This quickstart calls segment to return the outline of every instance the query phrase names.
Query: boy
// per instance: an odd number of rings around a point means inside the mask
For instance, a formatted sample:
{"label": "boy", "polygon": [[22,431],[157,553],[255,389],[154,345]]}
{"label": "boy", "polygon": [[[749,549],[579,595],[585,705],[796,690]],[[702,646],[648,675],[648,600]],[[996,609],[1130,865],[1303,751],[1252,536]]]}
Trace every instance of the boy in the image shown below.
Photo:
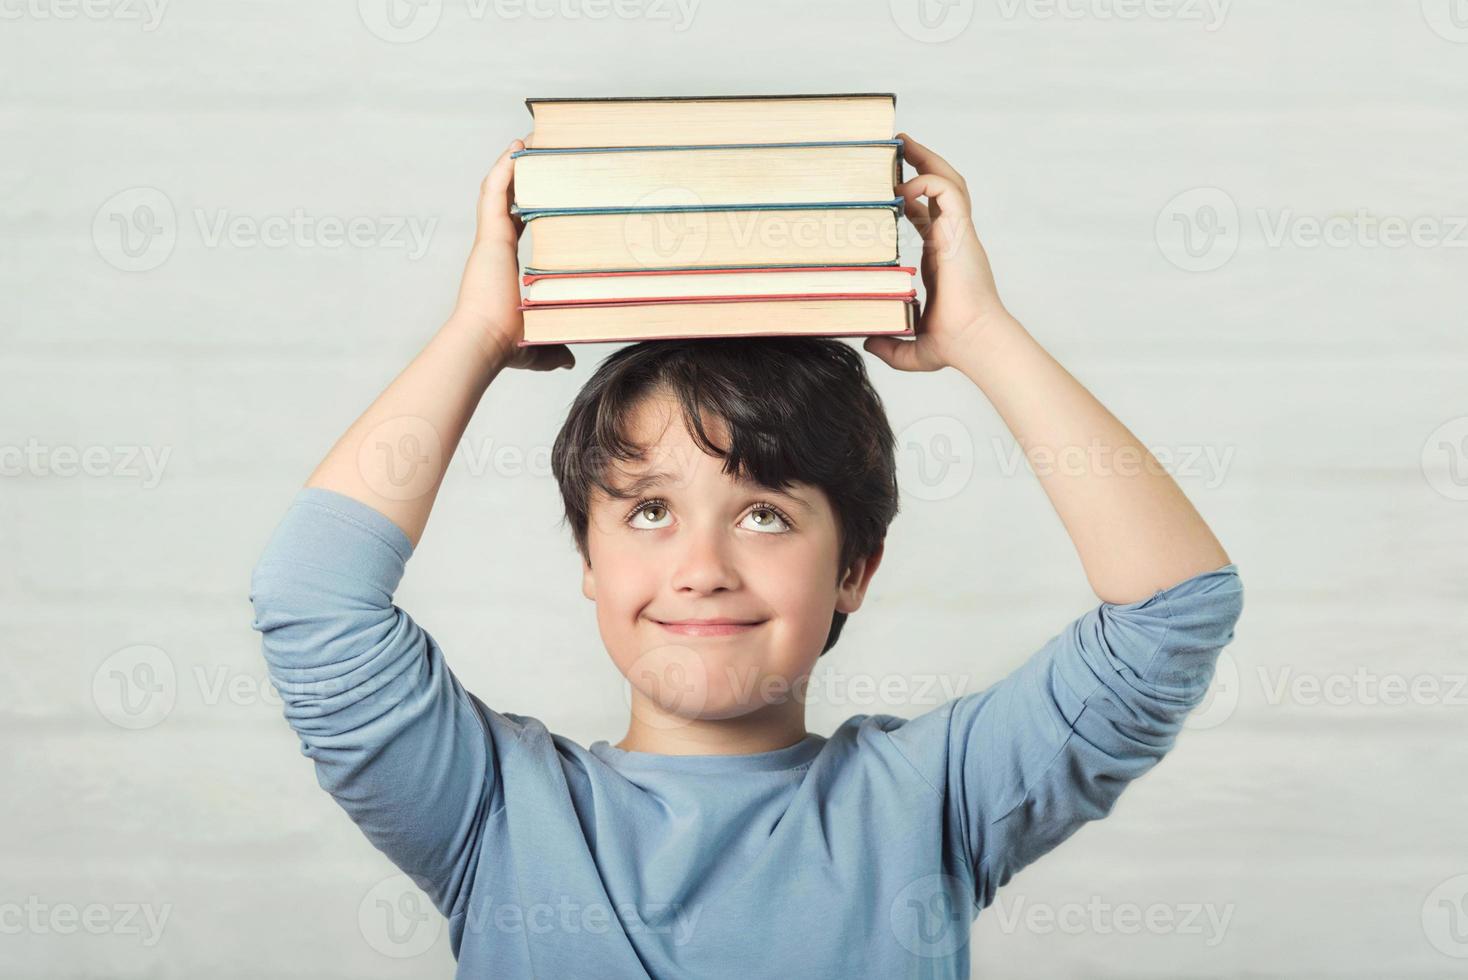
{"label": "boy", "polygon": [[320,781],[371,840],[424,889],[448,920],[459,976],[496,978],[967,977],[969,925],[1014,873],[1111,808],[1123,788],[1158,762],[1205,691],[1243,605],[1238,572],[1196,511],[1135,438],[1029,336],[1000,303],[986,256],[971,227],[965,182],[941,157],[905,136],[907,158],[920,173],[899,188],[923,240],[927,302],[916,339],[867,338],[864,349],[899,371],[960,370],[984,392],[1025,449],[1100,446],[1150,464],[1104,472],[1051,472],[1040,477],[1100,601],[1001,682],[908,720],[886,715],[851,717],[828,739],[805,731],[801,684],[859,606],[877,568],[896,503],[892,434],[855,350],[833,339],[666,342],[625,347],[603,364],[574,405],[552,456],[604,643],[633,688],[630,727],[621,742],[582,747],[527,716],[499,713],[459,686],[434,640],[391,602],[405,565],[424,529],[447,460],[486,387],[505,366],[544,370],[573,363],[567,348],[518,348],[517,223],[508,213],[514,141],[482,185],[477,230],[453,316],[338,443],[301,490],[254,572],[251,595],[271,674]]}

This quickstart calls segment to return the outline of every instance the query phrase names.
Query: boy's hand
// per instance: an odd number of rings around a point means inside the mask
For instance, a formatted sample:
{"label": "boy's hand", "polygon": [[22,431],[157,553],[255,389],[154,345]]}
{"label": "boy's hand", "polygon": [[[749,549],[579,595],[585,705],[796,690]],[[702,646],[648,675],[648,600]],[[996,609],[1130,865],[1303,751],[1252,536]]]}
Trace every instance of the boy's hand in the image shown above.
{"label": "boy's hand", "polygon": [[913,340],[872,336],[865,341],[863,348],[899,371],[932,371],[957,364],[965,353],[971,354],[988,325],[1011,319],[999,297],[987,256],[974,231],[967,184],[954,168],[936,153],[904,134],[898,135],[904,142],[904,157],[919,173],[896,189],[905,202],[905,213],[923,238],[921,273],[926,290],[926,303]]}
{"label": "boy's hand", "polygon": [[488,357],[509,367],[542,370],[574,366],[575,359],[566,345],[517,346],[523,335],[523,319],[518,307],[520,303],[518,245],[525,223],[509,212],[513,197],[513,153],[525,147],[525,141],[517,139],[504,151],[482,183],[477,210],[476,237],[466,264],[451,322],[469,331]]}

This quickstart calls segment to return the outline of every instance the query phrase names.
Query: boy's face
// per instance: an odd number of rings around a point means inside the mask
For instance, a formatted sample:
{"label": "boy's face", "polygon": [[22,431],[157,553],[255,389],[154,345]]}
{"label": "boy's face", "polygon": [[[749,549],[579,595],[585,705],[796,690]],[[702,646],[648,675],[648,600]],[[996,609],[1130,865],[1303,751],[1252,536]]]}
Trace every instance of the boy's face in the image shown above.
{"label": "boy's face", "polygon": [[[679,405],[666,394],[645,396],[630,418],[627,435],[644,450],[644,459],[617,465],[608,475],[620,490],[642,478],[662,473],[661,481],[622,501],[597,493],[590,505],[583,592],[596,603],[600,633],[614,662],[632,684],[634,705],[674,726],[682,720],[736,718],[759,710],[784,711],[805,696],[805,684],[828,636],[834,611],[856,612],[882,552],[859,561],[838,580],[839,531],[830,501],[819,487],[796,483],[782,493],[740,481],[722,471],[722,459],[703,453],[686,430]],[[704,428],[716,445],[728,446],[723,420],[707,419]]]}

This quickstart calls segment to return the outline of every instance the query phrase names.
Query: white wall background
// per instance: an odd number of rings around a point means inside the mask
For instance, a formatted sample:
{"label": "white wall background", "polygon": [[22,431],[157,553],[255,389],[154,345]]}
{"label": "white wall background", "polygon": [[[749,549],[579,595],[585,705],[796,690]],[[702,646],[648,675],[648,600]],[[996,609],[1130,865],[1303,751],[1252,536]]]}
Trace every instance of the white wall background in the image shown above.
{"label": "white wall background", "polygon": [[[479,178],[505,142],[529,129],[523,96],[896,90],[899,125],[949,157],[975,188],[976,217],[1009,304],[1037,336],[1145,440],[1175,458],[1181,480],[1243,571],[1248,604],[1213,697],[1168,759],[1097,823],[1017,878],[972,933],[974,975],[987,977],[1449,977],[1468,973],[1467,695],[1468,355],[1463,306],[1468,247],[1468,7],[1459,0],[1051,0],[913,0],[787,3],[674,0],[429,0],[393,28],[381,3],[0,1],[0,454],[1,691],[0,975],[8,977],[447,977],[453,967],[436,921],[390,938],[375,899],[397,897],[389,866],[320,790],[267,688],[246,594],[250,568],[291,496],[333,440],[441,322],[455,293]],[[825,734],[852,713],[916,714],[937,705],[923,678],[980,690],[1094,602],[1064,532],[982,396],[958,373],[898,376],[868,359],[903,443],[905,497],[871,601],[818,672],[810,727]],[[460,677],[485,699],[587,743],[624,732],[623,686],[600,645],[544,458],[568,402],[608,348],[582,348],[575,374],[501,376],[483,403],[398,599],[443,642]],[[294,212],[309,220],[364,218],[371,243],[333,247],[321,227],[284,246],[249,236]],[[911,696],[885,700],[844,687],[854,677],[897,677]],[[420,248],[394,219],[427,231]]]}

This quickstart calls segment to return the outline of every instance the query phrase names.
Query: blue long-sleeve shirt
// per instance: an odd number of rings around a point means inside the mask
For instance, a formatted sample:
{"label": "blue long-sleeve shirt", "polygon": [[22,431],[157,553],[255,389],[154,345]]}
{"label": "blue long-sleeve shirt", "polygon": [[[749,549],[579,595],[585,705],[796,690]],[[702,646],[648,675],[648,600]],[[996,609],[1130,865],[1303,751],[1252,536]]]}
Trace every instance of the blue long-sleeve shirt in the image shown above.
{"label": "blue long-sleeve shirt", "polygon": [[854,715],[828,737],[811,734],[787,748],[749,755],[671,756],[625,751],[598,740],[585,748],[530,717],[493,710],[458,683],[435,640],[392,601],[413,546],[399,528],[373,508],[325,489],[301,490],[253,572],[251,595],[269,672],[320,782],[372,842],[419,885],[446,918],[460,977],[632,980],[684,978],[967,978],[971,922],[1013,874],[1110,809],[1122,790],[1168,752],[1188,712],[1202,700],[1243,604],[1238,570],[1231,564],[1129,604],[1102,603],[1067,626],[1005,679],[908,720],[888,715]]}

